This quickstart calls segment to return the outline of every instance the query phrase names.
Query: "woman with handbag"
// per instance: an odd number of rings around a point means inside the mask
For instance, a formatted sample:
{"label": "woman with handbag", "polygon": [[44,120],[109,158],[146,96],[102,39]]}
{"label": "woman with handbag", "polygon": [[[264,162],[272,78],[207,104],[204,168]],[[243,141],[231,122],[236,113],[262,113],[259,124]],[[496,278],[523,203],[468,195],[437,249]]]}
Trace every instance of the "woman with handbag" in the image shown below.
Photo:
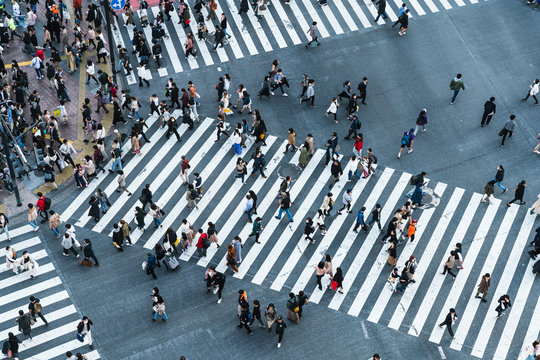
{"label": "woman with handbag", "polygon": [[243,184],[244,182],[245,176],[247,173],[247,164],[240,156],[237,160],[236,167],[237,175],[235,175],[235,178],[240,178]]}
{"label": "woman with handbag", "polygon": [[44,179],[45,183],[51,183],[55,189],[58,189],[58,187],[56,183],[55,184],[55,179],[53,170],[51,166],[47,164],[46,163],[43,167],[44,175]]}
{"label": "woman with handbag", "polygon": [[153,308],[155,312],[152,321],[156,322],[159,316],[163,317],[162,321],[167,323],[168,319],[167,314],[166,315],[164,301],[162,297],[158,295],[156,303],[153,307]]}
{"label": "woman with handbag", "polygon": [[227,258],[227,266],[230,266],[233,270],[234,272],[238,272],[238,269],[236,265],[236,252],[233,245],[231,244],[228,245]]}
{"label": "woman with handbag", "polygon": [[342,268],[338,267],[332,279],[330,287],[334,290],[337,290],[341,294],[343,294],[343,284],[342,286],[343,279]]}
{"label": "woman with handbag", "polygon": [[162,227],[161,223],[161,219],[163,215],[163,211],[154,203],[152,203],[150,207],[150,214],[152,217],[154,222],[155,228],[157,228]]}
{"label": "woman with handbag", "polygon": [[388,264],[394,267],[396,266],[397,251],[395,242],[391,242],[390,247],[385,251],[389,254],[387,260]]}

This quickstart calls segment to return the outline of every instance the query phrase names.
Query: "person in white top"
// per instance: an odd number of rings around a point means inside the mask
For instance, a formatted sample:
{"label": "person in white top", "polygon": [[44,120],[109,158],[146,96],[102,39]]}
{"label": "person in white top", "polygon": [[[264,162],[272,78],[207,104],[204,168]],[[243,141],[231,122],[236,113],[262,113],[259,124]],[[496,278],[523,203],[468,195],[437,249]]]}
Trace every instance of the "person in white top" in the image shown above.
{"label": "person in white top", "polygon": [[37,76],[37,80],[40,80],[44,78],[44,76],[41,69],[43,61],[37,56],[33,56],[35,57],[33,58],[30,65],[35,69]]}
{"label": "person in white top", "polygon": [[337,117],[337,112],[339,105],[338,101],[336,97],[334,97],[329,107],[326,112],[326,116],[327,118],[329,114],[332,114],[334,118],[334,122],[337,124],[338,124]]}
{"label": "person in white top", "polygon": [[17,263],[15,250],[13,249],[8,245],[5,249],[6,249],[6,263],[7,269],[13,268],[13,272],[14,274],[18,274],[18,265]]}
{"label": "person in white top", "polygon": [[101,123],[97,125],[96,137],[95,135],[96,140],[104,140],[106,136],[106,130],[104,129],[102,124]]}
{"label": "person in white top", "polygon": [[229,91],[231,82],[231,79],[229,74],[225,74],[224,77],[224,89],[225,91]]}
{"label": "person in white top", "polygon": [[69,235],[73,241],[74,245],[78,247],[79,249],[83,249],[82,248],[81,244],[77,241],[75,231],[75,227],[70,224],[65,224],[66,231]]}
{"label": "person in white top", "polygon": [[29,8],[27,6],[26,11],[27,9],[26,18],[26,22],[27,26],[34,26],[37,18],[36,14]]}
{"label": "person in white top", "polygon": [[100,84],[98,80],[95,75],[95,67],[94,63],[90,60],[88,60],[86,66],[87,80],[86,84],[89,84],[90,80],[91,79],[92,79],[98,84]]}
{"label": "person in white top", "polygon": [[137,68],[137,73],[139,77],[139,87],[142,87],[143,85],[143,80],[149,88],[150,84],[148,80],[149,78],[149,72],[146,68],[145,64],[141,63],[139,63],[139,65]]}
{"label": "person in white top", "polygon": [[21,271],[28,270],[30,274],[30,277],[33,278],[37,273],[39,267],[37,262],[31,257],[29,253],[25,250],[23,253],[23,257],[18,260],[19,265],[21,269]]}
{"label": "person in white top", "polygon": [[534,83],[531,86],[530,84],[530,89],[527,94],[525,98],[522,99],[522,102],[526,102],[530,95],[535,101],[535,105],[537,105],[540,103],[539,102],[536,96],[540,89],[540,79],[535,79]]}
{"label": "person in white top", "polygon": [[75,168],[75,164],[72,158],[72,155],[76,155],[77,153],[73,146],[69,143],[68,139],[64,139],[62,144],[59,149],[64,158],[64,161],[69,162]]}
{"label": "person in white top", "polygon": [[186,245],[191,245],[191,244],[193,240],[193,234],[192,225],[186,220],[188,219],[184,219],[182,220],[182,224],[180,227],[180,234],[185,234],[187,238],[188,244]]}

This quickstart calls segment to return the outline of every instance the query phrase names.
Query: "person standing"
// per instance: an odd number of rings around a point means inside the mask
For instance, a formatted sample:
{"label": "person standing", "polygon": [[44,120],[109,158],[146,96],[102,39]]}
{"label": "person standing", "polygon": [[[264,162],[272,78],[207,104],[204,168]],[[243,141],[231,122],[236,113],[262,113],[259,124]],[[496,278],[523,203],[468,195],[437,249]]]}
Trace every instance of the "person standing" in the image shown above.
{"label": "person standing", "polygon": [[366,101],[367,91],[367,87],[368,79],[367,77],[363,77],[362,83],[361,81],[358,86],[358,90],[360,91],[360,99],[362,100],[362,104],[367,105]]}
{"label": "person standing", "polygon": [[278,316],[276,324],[276,334],[278,334],[278,341],[277,348],[280,348],[285,329],[287,326],[285,322],[283,320],[282,315]]}
{"label": "person standing", "polygon": [[[316,46],[320,45],[319,41],[318,43],[318,39],[317,32],[318,32],[317,23],[316,21],[313,21],[312,24],[308,30],[307,33],[310,35],[311,39],[305,46],[307,49],[314,41],[317,45]],[[306,94],[308,98],[310,97],[308,96],[310,95]],[[313,107],[313,103],[312,101],[312,105]]]}
{"label": "person standing", "polygon": [[497,170],[494,181],[497,185],[497,186],[503,190],[503,193],[507,192],[508,189],[501,184],[504,178],[504,169],[502,165],[498,165]]}
{"label": "person standing", "polygon": [[23,310],[19,310],[19,316],[16,321],[18,324],[18,330],[29,339],[32,340],[31,331],[30,314],[25,314]]}
{"label": "person standing", "polygon": [[535,105],[537,105],[540,103],[539,102],[536,96],[538,93],[540,89],[540,79],[535,79],[532,85],[529,86],[530,88],[525,98],[521,99],[522,102],[526,102],[530,95],[535,101]]}
{"label": "person standing", "polygon": [[442,274],[445,275],[446,275],[447,271],[454,279],[456,278],[456,274],[453,273],[452,270],[454,268],[455,262],[455,251],[451,250],[450,255],[447,260],[444,264],[444,266]]}
{"label": "person standing", "polygon": [[497,319],[503,316],[504,314],[503,312],[508,308],[512,306],[511,304],[509,295],[505,294],[498,299],[498,303],[499,303],[495,310],[498,313],[497,318]]}
{"label": "person standing", "polygon": [[280,206],[278,214],[278,215],[274,217],[278,220],[280,220],[283,212],[285,212],[289,218],[289,222],[294,222],[294,220],[292,214],[291,214],[289,209],[291,205],[291,201],[288,194],[285,192],[281,192],[282,199],[279,200],[279,204]]}
{"label": "person standing", "polygon": [[[488,291],[490,284],[490,273],[485,273],[487,274],[483,275],[480,283],[478,286],[478,290],[475,296],[475,298],[479,298],[483,302],[487,302],[486,298],[488,293]],[[480,294],[482,294],[482,297],[480,297]]]}
{"label": "person standing", "polygon": [[465,90],[465,87],[462,78],[462,74],[458,73],[455,78],[451,81],[450,85],[450,89],[454,91],[454,93],[451,101],[450,104],[454,104],[457,97],[460,91],[461,90]]}
{"label": "person standing", "polygon": [[499,136],[502,136],[501,147],[504,147],[504,143],[508,134],[510,135],[507,137],[511,137],[514,135],[514,131],[516,126],[515,117],[517,117],[513,114],[511,114],[509,120],[507,120],[503,128],[499,131]]}
{"label": "person standing", "polygon": [[91,330],[91,326],[93,326],[93,322],[86,316],[83,316],[82,320],[81,320],[77,326],[77,331],[79,335],[88,340],[88,344],[90,349],[93,349],[93,344]]}
{"label": "person standing", "polygon": [[449,333],[453,340],[454,338],[455,340],[454,333],[452,327],[452,325],[456,322],[458,318],[456,312],[454,308],[451,308],[444,321],[438,325],[441,329],[444,325],[446,325]]}
{"label": "person standing", "polygon": [[[84,239],[83,251],[84,257],[84,261],[90,262],[89,259],[91,257],[94,261],[94,265],[99,267],[99,263],[93,251],[91,241],[88,239]],[[79,261],[79,264],[83,265],[83,263]]]}
{"label": "person standing", "polygon": [[[378,22],[379,18],[382,16],[384,20],[385,19],[389,18],[385,10],[386,8],[386,0],[378,0],[376,4],[378,6],[377,17],[375,18],[375,22]],[[374,2],[374,0],[371,1]]]}
{"label": "person standing", "polygon": [[495,99],[495,97],[490,97],[490,99],[484,103],[484,111],[482,117],[481,123],[481,127],[484,127],[484,125],[489,125],[490,122],[492,118],[496,113],[496,104],[494,103]]}
{"label": "person standing", "polygon": [[514,188],[515,196],[514,194],[514,199],[508,202],[507,205],[509,207],[511,206],[509,205],[513,203],[518,200],[521,202],[518,204],[522,205],[525,204],[525,201],[523,201],[524,192],[527,185],[525,180],[522,180],[517,186],[515,190]]}
{"label": "person standing", "polygon": [[48,323],[44,316],[43,312],[43,308],[41,304],[39,299],[33,296],[30,296],[29,301],[30,299],[30,302],[28,306],[28,311],[30,316],[32,316],[33,320],[36,321],[36,315],[39,316],[46,326],[48,326]]}

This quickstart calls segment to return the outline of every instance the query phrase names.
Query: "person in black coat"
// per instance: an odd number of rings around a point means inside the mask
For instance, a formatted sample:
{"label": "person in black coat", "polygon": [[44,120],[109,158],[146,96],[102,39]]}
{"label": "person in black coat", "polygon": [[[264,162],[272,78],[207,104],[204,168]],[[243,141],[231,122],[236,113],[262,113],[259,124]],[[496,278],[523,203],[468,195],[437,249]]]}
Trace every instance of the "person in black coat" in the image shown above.
{"label": "person in black coat", "polygon": [[484,127],[484,125],[489,125],[489,124],[491,120],[492,116],[496,114],[496,104],[494,103],[495,99],[495,97],[491,97],[488,101],[485,102],[484,107],[484,112],[482,116],[481,125],[481,127]]}
{"label": "person in black coat", "polygon": [[283,320],[282,315],[278,316],[276,324],[276,334],[279,334],[277,347],[280,348],[282,339],[284,334],[284,329],[288,327],[287,326],[285,322]]}
{"label": "person in black coat", "polygon": [[253,335],[253,331],[250,328],[248,322],[249,324],[249,313],[245,306],[244,308],[243,306],[240,317],[240,324],[236,326],[241,329],[241,328],[245,328],[247,330],[247,334],[249,335]]}
{"label": "person in black coat", "polygon": [[343,277],[342,270],[339,266],[338,268],[337,266],[336,271],[332,279],[332,281],[336,282],[337,284],[337,291],[341,294],[343,294],[343,286],[342,281],[343,283]]}
{"label": "person in black coat", "polygon": [[367,105],[366,101],[365,103],[367,92],[367,87],[368,79],[367,77],[363,77],[363,81],[358,85],[358,89],[360,92],[360,99],[362,100],[362,104]]}
{"label": "person in black coat", "polygon": [[[219,80],[217,86],[216,84],[217,96],[217,100],[218,102],[221,101],[223,95],[224,87],[224,81],[223,77],[219,77]],[[216,31],[217,33],[217,30]],[[216,44],[217,46],[217,43]]]}
{"label": "person in black coat", "polygon": [[123,235],[122,230],[116,222],[113,226],[113,230],[112,239],[114,245],[118,250],[119,251],[123,251],[122,245],[123,243]]}
{"label": "person in black coat", "polygon": [[171,110],[175,109],[174,106],[176,103],[176,109],[178,109],[182,107],[179,102],[179,90],[175,83],[173,82],[171,85],[172,87],[170,101],[171,99],[171,104],[170,106]]}
{"label": "person in black coat", "polygon": [[86,339],[88,339],[88,342],[90,349],[93,349],[93,343],[91,333],[91,326],[93,326],[93,322],[86,316],[83,316],[82,320],[81,321],[77,326],[77,330],[78,334],[80,334]]}
{"label": "person in black coat", "polygon": [[100,216],[99,201],[93,196],[90,197],[89,203],[90,207],[88,215],[94,218],[94,219],[97,223],[100,219]]}
{"label": "person in black coat", "polygon": [[511,206],[509,205],[518,200],[520,201],[520,205],[526,204],[525,203],[523,200],[524,192],[527,185],[525,180],[522,180],[518,185],[514,191],[515,192],[514,199],[507,203],[508,208],[509,207]]}
{"label": "person in black coat", "polygon": [[[377,17],[375,18],[375,22],[377,22],[381,16],[382,15],[384,20],[385,19],[389,18],[388,17],[385,10],[386,8],[386,0],[378,0],[376,4],[378,7]],[[373,3],[376,0],[372,0]]]}
{"label": "person in black coat", "polygon": [[[89,239],[85,239],[84,242],[83,248],[83,252],[85,259],[83,259],[89,261],[89,258],[92,258],[94,260],[94,264],[95,266],[99,266],[99,262],[95,255],[93,251],[91,242]],[[82,264],[82,262],[79,263]]]}
{"label": "person in black coat", "polygon": [[444,321],[438,325],[440,326],[438,327],[442,328],[442,326],[446,325],[449,333],[453,340],[454,339],[455,339],[453,331],[452,326],[458,318],[456,312],[454,308],[451,308]]}
{"label": "person in black coat", "polygon": [[399,18],[398,20],[401,24],[400,30],[398,34],[401,36],[406,34],[406,31],[408,27],[409,9],[407,9]]}
{"label": "person in black coat", "polygon": [[142,210],[144,211],[146,206],[148,203],[152,204],[152,197],[153,195],[151,191],[150,190],[150,184],[146,184],[144,189],[142,191],[140,199],[139,199],[142,203]]}
{"label": "person in black coat", "polygon": [[241,2],[238,14],[247,13],[249,9],[248,1],[246,0],[241,0]]}

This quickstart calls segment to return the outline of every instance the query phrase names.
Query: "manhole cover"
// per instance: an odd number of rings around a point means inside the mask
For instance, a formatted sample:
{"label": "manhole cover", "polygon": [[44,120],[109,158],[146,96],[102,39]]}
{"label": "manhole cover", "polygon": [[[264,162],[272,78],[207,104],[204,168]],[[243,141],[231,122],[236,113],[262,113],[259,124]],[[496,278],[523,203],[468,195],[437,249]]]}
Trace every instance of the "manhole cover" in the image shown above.
{"label": "manhole cover", "polygon": [[435,194],[433,189],[427,187],[423,187],[423,196],[422,200],[423,206],[419,207],[421,209],[426,209],[433,208],[438,206],[440,202],[440,197]]}
{"label": "manhole cover", "polygon": [[279,167],[277,172],[278,174],[281,178],[285,178],[286,176],[290,176],[292,180],[292,182],[295,182],[298,177],[299,177],[302,170],[300,167],[293,164],[284,164]]}

